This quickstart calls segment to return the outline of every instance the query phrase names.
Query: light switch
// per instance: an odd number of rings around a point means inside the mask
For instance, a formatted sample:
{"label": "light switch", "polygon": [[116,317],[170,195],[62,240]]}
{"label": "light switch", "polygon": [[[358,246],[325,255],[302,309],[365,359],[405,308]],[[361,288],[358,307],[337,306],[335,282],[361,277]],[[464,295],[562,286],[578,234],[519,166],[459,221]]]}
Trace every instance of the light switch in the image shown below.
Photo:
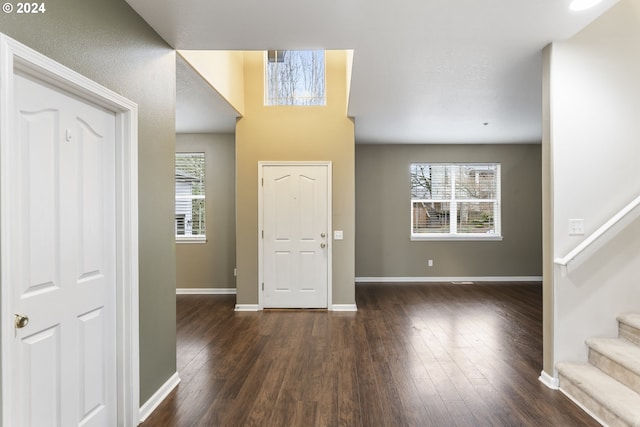
{"label": "light switch", "polygon": [[569,219],[569,235],[584,235],[584,220],[582,219]]}
{"label": "light switch", "polygon": [[341,230],[334,230],[334,240],[342,240],[343,238],[343,231]]}

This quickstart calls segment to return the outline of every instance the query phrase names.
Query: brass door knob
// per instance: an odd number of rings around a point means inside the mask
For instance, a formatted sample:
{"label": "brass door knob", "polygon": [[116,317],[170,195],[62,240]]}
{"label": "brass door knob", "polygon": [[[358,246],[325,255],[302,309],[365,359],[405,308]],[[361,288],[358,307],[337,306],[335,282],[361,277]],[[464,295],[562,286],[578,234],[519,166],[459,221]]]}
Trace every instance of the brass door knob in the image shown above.
{"label": "brass door knob", "polygon": [[25,315],[15,314],[14,317],[15,326],[18,330],[27,326],[29,322],[29,318]]}

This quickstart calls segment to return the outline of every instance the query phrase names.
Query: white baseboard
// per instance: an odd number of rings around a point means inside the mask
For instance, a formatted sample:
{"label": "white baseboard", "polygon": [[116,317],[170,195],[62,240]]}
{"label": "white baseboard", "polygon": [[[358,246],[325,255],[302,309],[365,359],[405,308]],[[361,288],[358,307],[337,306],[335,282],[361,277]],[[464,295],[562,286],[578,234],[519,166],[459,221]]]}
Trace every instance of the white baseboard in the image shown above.
{"label": "white baseboard", "polygon": [[236,295],[236,288],[176,288],[176,294],[183,295],[193,294],[194,295]]}
{"label": "white baseboard", "polygon": [[355,277],[355,283],[411,283],[434,282],[542,282],[542,276],[491,276],[469,277],[436,277],[433,276],[429,277]]}
{"label": "white baseboard", "polygon": [[559,388],[559,379],[550,375],[544,371],[542,371],[539,378],[539,381],[549,388],[554,390],[558,390]]}
{"label": "white baseboard", "polygon": [[357,308],[356,304],[332,304],[329,309],[330,311],[343,312],[356,312]]}
{"label": "white baseboard", "polygon": [[234,311],[243,312],[243,311],[248,312],[252,312],[261,311],[260,305],[256,304],[236,304],[235,307]]}
{"label": "white baseboard", "polygon": [[140,407],[139,412],[139,417],[140,423],[144,422],[148,417],[160,404],[171,392],[180,382],[180,379],[177,371]]}
{"label": "white baseboard", "polygon": [[[356,304],[332,304],[328,309],[329,311],[352,312],[358,311]],[[258,304],[236,304],[234,311],[241,312],[250,312],[263,311]]]}

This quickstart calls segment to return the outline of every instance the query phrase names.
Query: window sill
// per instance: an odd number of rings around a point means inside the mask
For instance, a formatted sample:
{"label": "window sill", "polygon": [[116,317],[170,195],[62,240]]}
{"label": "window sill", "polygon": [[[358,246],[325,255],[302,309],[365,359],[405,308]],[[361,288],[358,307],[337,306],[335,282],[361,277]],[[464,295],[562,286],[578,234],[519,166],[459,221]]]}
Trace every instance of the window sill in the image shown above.
{"label": "window sill", "polygon": [[179,244],[203,244],[207,243],[207,239],[206,236],[194,236],[190,237],[180,236],[176,236],[176,243]]}
{"label": "window sill", "polygon": [[462,235],[442,234],[440,235],[411,235],[410,241],[502,241],[503,237],[500,235],[484,235],[480,234],[476,235],[472,234]]}

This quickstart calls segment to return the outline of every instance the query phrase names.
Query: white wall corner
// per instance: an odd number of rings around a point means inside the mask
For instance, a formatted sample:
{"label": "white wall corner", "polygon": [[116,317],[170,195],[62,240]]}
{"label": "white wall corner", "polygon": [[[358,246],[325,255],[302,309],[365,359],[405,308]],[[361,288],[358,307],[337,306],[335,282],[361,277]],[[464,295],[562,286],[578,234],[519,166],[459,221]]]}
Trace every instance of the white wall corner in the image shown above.
{"label": "white wall corner", "polygon": [[558,390],[559,388],[559,379],[548,374],[544,371],[541,371],[541,374],[539,378],[539,381],[549,388],[554,390]]}
{"label": "white wall corner", "polygon": [[139,419],[140,423],[144,422],[160,404],[173,390],[180,382],[178,372],[176,372],[140,407],[139,414]]}

